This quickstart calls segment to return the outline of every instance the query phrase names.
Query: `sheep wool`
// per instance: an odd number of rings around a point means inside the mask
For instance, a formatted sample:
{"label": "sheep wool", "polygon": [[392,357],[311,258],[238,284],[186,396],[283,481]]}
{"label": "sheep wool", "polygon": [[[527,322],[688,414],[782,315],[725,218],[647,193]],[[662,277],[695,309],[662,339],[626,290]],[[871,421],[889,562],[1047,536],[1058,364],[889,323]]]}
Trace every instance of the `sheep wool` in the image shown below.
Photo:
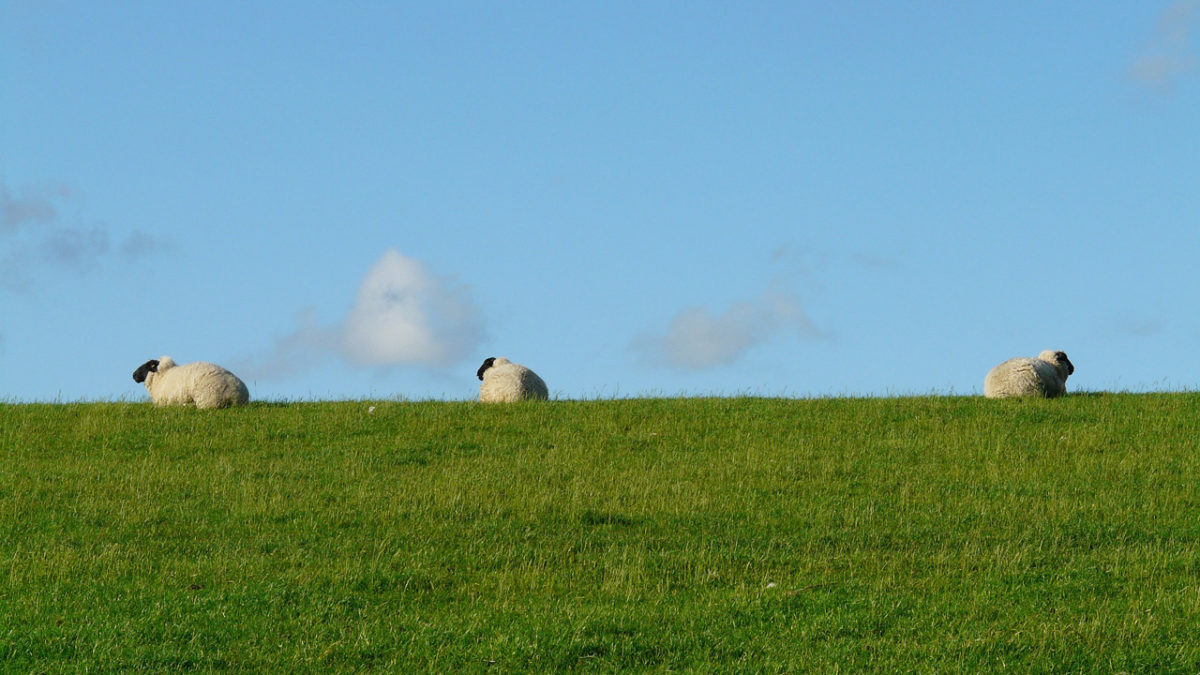
{"label": "sheep wool", "polygon": [[480,389],[480,400],[484,402],[511,402],[528,399],[548,400],[548,388],[542,378],[525,366],[514,363],[503,357],[493,357],[485,360],[477,372],[477,376],[482,382]]}
{"label": "sheep wool", "polygon": [[249,392],[244,382],[223,367],[207,362],[194,362],[178,366],[168,355],[159,359],[147,361],[133,373],[133,381],[144,384],[154,403],[160,406],[193,404],[198,408],[220,408],[246,404],[249,400]]}
{"label": "sheep wool", "polygon": [[1019,396],[1052,398],[1066,394],[1065,382],[1075,369],[1064,351],[1045,350],[1035,358],[1016,358],[1008,360],[994,367],[986,376],[984,386],[985,397],[998,398]]}

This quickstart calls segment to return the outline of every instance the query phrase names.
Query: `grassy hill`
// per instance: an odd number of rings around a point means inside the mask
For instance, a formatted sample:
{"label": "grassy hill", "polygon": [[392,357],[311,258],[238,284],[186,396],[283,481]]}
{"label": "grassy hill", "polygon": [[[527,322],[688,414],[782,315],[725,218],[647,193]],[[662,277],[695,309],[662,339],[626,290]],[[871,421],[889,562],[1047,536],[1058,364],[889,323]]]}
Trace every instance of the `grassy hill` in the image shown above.
{"label": "grassy hill", "polygon": [[1048,401],[990,401],[975,397],[795,400],[749,398],[573,401],[511,405],[395,401],[259,404],[236,410],[157,409],[148,404],[0,404],[0,662],[6,672],[73,672],[114,669],[440,672],[593,670],[1198,672],[1200,663],[1200,394],[1090,395]]}

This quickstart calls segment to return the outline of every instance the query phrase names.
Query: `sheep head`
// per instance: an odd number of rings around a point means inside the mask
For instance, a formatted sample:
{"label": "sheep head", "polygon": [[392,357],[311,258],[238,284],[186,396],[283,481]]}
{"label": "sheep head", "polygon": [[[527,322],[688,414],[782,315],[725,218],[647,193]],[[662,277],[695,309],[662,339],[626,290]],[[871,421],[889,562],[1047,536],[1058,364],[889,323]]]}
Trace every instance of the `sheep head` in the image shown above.
{"label": "sheep head", "polygon": [[1067,368],[1067,375],[1073,374],[1074,370],[1074,366],[1069,360],[1065,352],[1056,350],[1055,355],[1056,360]]}
{"label": "sheep head", "polygon": [[483,363],[477,372],[477,376],[479,380],[483,381],[485,371],[492,367],[495,361],[495,357],[490,357],[485,359]]}
{"label": "sheep head", "polygon": [[1065,377],[1074,373],[1074,367],[1064,351],[1056,351],[1046,350],[1039,355],[1039,359],[1043,360],[1055,365]]}
{"label": "sheep head", "polygon": [[159,360],[151,359],[140,366],[134,371],[132,376],[134,381],[137,383],[143,383],[146,379],[149,373],[157,372],[160,362]]}

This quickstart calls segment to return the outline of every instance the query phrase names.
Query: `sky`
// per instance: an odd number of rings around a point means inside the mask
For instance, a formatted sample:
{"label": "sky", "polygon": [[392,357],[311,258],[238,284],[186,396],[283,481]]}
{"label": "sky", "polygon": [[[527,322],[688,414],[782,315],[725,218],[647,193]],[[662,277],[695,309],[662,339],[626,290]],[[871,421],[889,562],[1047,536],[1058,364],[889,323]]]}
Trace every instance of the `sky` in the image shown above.
{"label": "sky", "polygon": [[1069,391],[1200,390],[1200,0],[1129,2],[633,2],[91,2],[0,0],[0,402],[147,400],[131,373],[150,358],[216,362],[236,372],[258,400],[473,399],[482,359],[500,355],[533,368],[560,400],[650,396],[875,396],[980,394],[987,370],[1008,358],[1064,349],[1076,367]]}

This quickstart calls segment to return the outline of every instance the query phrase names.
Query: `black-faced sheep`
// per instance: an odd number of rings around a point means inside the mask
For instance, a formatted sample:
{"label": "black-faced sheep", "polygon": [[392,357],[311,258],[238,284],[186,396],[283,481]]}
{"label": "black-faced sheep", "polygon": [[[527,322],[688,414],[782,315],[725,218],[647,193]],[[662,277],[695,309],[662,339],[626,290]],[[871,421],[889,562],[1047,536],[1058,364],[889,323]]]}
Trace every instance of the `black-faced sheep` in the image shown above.
{"label": "black-faced sheep", "polygon": [[511,402],[526,399],[548,399],[548,389],[546,384],[536,373],[524,366],[510,362],[509,359],[492,357],[485,360],[477,372],[477,376],[482,382],[480,389],[480,400],[484,402]]}
{"label": "black-faced sheep", "polygon": [[154,403],[161,406],[194,404],[198,408],[220,408],[246,404],[249,400],[249,393],[245,383],[223,367],[207,362],[194,362],[178,366],[168,355],[159,359],[146,361],[133,372],[133,381],[144,384]]}
{"label": "black-faced sheep", "polygon": [[1074,372],[1074,367],[1063,351],[1045,350],[1035,358],[1016,358],[1008,360],[994,367],[986,376],[984,386],[985,396],[989,398],[1028,396],[1052,398],[1066,394],[1065,383],[1068,376]]}

